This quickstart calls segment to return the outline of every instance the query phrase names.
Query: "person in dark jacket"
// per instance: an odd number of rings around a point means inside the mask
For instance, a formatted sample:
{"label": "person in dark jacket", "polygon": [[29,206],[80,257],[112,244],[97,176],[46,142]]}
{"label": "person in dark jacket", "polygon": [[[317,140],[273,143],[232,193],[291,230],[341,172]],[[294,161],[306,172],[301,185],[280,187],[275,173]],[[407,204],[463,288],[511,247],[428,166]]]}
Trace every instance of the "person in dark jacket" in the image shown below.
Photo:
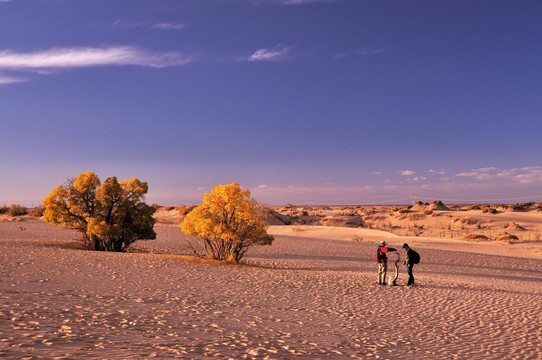
{"label": "person in dark jacket", "polygon": [[381,241],[377,249],[376,260],[378,264],[378,285],[386,285],[387,262],[387,258],[386,254],[389,250],[389,252],[397,251],[395,248],[387,247],[385,241]]}
{"label": "person in dark jacket", "polygon": [[409,277],[407,284],[407,286],[414,285],[415,283],[413,273],[413,268],[414,264],[412,260],[412,254],[413,250],[411,249],[407,243],[404,243],[402,247],[402,248],[406,250],[406,259],[404,263],[406,265],[407,273]]}

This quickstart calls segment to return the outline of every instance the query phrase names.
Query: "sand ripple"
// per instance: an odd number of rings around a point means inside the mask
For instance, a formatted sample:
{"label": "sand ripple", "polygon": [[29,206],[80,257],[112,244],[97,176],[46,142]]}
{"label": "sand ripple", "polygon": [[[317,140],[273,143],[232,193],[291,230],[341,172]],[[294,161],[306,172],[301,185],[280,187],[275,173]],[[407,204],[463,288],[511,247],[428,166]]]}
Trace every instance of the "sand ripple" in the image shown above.
{"label": "sand ripple", "polygon": [[177,254],[188,253],[183,243],[176,239],[173,228],[160,232],[155,250],[150,242],[144,245],[148,253],[112,254],[82,251],[69,246],[74,234],[38,224],[26,225],[32,235],[0,223],[0,358],[109,358],[206,358],[289,359],[293,358],[370,359],[541,359],[539,347],[542,342],[542,260],[535,260],[420,249],[424,260],[415,270],[417,286],[405,287],[406,276],[402,268],[397,287],[376,286],[376,267],[373,261],[374,244],[339,241],[278,237],[274,246],[253,250],[244,265],[238,267],[187,262],[175,256],[163,255],[164,249],[174,249]]}

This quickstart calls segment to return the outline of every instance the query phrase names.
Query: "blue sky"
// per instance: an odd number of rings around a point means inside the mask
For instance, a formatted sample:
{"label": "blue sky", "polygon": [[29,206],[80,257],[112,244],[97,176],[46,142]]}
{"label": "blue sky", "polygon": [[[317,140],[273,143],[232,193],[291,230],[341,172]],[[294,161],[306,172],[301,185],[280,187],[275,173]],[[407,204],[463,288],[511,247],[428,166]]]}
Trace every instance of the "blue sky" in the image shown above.
{"label": "blue sky", "polygon": [[37,205],[56,186],[89,169],[103,180],[111,175],[123,179],[136,177],[149,183],[148,202],[164,205],[195,204],[215,185],[237,181],[260,202],[272,204],[389,204],[440,199],[446,202],[499,202],[542,201],[542,34],[540,1],[464,0],[445,1],[291,0],[0,0],[0,204]]}

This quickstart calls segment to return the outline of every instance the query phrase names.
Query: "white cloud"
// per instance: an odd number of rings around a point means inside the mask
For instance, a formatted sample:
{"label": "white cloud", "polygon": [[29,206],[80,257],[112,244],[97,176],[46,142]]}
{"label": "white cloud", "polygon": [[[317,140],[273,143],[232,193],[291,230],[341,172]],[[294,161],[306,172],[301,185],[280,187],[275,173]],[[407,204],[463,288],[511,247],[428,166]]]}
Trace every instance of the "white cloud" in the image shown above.
{"label": "white cloud", "polygon": [[53,48],[48,50],[25,53],[18,53],[7,50],[0,51],[0,69],[17,70],[37,71],[45,69],[53,69],[86,67],[120,65],[127,65],[153,67],[157,68],[184,65],[195,60],[193,57],[183,55],[177,52],[163,53],[154,53],[136,48],[127,46],[119,47],[95,48],[82,47],[80,48]]}
{"label": "white cloud", "polygon": [[111,28],[116,29],[127,29],[144,26],[148,26],[149,24],[148,22],[140,21],[141,22],[133,21],[129,21],[118,19],[112,24],[111,23]]}
{"label": "white cloud", "polygon": [[538,182],[542,182],[542,166],[533,166],[531,167],[515,168],[502,170],[495,167],[489,167],[470,170],[472,171],[457,174],[456,177],[471,178],[481,181],[499,181],[497,180],[506,181],[510,181],[525,184]]}
{"label": "white cloud", "polygon": [[283,60],[289,52],[290,49],[287,47],[276,46],[272,49],[260,49],[256,51],[245,60],[252,62],[257,61],[274,61]]}
{"label": "white cloud", "polygon": [[474,178],[478,180],[487,180],[496,176],[499,169],[495,167],[486,167],[484,168],[474,169],[469,172],[466,172],[455,175],[458,177],[470,177]]}
{"label": "white cloud", "polygon": [[382,175],[382,173],[378,171],[377,171],[372,174],[376,175]]}
{"label": "white cloud", "polygon": [[438,170],[430,169],[429,172],[430,174],[441,175],[445,175],[446,173],[446,172],[442,170]]}
{"label": "white cloud", "polygon": [[152,28],[162,30],[179,30],[185,28],[185,25],[181,23],[158,23],[154,25],[153,24]]}
{"label": "white cloud", "polygon": [[263,184],[259,185],[256,187],[259,189],[264,189],[268,187],[267,185]]}
{"label": "white cloud", "polygon": [[538,166],[528,167],[514,169],[510,169],[501,171],[497,174],[497,177],[502,178],[512,179],[520,183],[525,183],[523,184],[538,182],[542,181],[542,167]]}
{"label": "white cloud", "polygon": [[403,171],[401,174],[401,175],[406,176],[410,176],[415,174],[415,172],[410,170],[405,170],[407,171]]}
{"label": "white cloud", "polygon": [[254,4],[258,5],[265,4],[269,4],[288,5],[302,5],[315,3],[322,2],[334,2],[337,0],[253,0]]}
{"label": "white cloud", "polygon": [[427,178],[423,176],[418,176],[420,177],[415,177],[407,180],[407,181],[418,182],[422,182],[426,180],[427,180]]}
{"label": "white cloud", "polygon": [[330,2],[333,0],[284,0],[283,3],[287,5],[299,5],[312,3],[321,2]]}
{"label": "white cloud", "polygon": [[390,50],[391,48],[391,46],[387,46],[385,47],[376,49],[372,49],[364,48],[357,51],[355,52],[358,54],[363,56],[370,55],[375,55],[382,54]]}
{"label": "white cloud", "polygon": [[[26,81],[24,80],[19,78],[2,76],[0,74],[0,86],[3,85],[18,83]],[[1,3],[2,1],[0,0],[0,1]]]}

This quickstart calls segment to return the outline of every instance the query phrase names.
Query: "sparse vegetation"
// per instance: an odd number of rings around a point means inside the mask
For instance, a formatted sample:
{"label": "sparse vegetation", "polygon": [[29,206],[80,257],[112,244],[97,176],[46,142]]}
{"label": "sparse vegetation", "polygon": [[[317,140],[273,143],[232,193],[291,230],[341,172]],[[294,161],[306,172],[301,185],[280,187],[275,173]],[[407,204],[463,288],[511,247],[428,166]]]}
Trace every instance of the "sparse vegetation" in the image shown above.
{"label": "sparse vegetation", "polygon": [[486,236],[481,234],[469,233],[465,233],[462,237],[463,240],[476,241],[484,241],[491,240]]}
{"label": "sparse vegetation", "polygon": [[182,204],[176,208],[181,216],[185,216],[197,206],[187,206],[183,204]]}
{"label": "sparse vegetation", "polygon": [[18,204],[13,204],[9,207],[8,214],[13,217],[18,216],[26,215],[28,214],[28,210],[27,209],[25,206],[17,205]]}
{"label": "sparse vegetation", "polygon": [[39,206],[30,210],[29,212],[30,216],[34,217],[35,218],[39,218],[43,216],[45,209],[42,205]]}
{"label": "sparse vegetation", "polygon": [[505,234],[498,236],[496,239],[496,241],[504,242],[510,244],[514,242],[512,241],[517,241],[520,239],[516,236],[511,234]]}
{"label": "sparse vegetation", "polygon": [[485,205],[481,207],[481,209],[482,213],[486,213],[495,214],[497,213],[497,209],[493,207],[488,205]]}

